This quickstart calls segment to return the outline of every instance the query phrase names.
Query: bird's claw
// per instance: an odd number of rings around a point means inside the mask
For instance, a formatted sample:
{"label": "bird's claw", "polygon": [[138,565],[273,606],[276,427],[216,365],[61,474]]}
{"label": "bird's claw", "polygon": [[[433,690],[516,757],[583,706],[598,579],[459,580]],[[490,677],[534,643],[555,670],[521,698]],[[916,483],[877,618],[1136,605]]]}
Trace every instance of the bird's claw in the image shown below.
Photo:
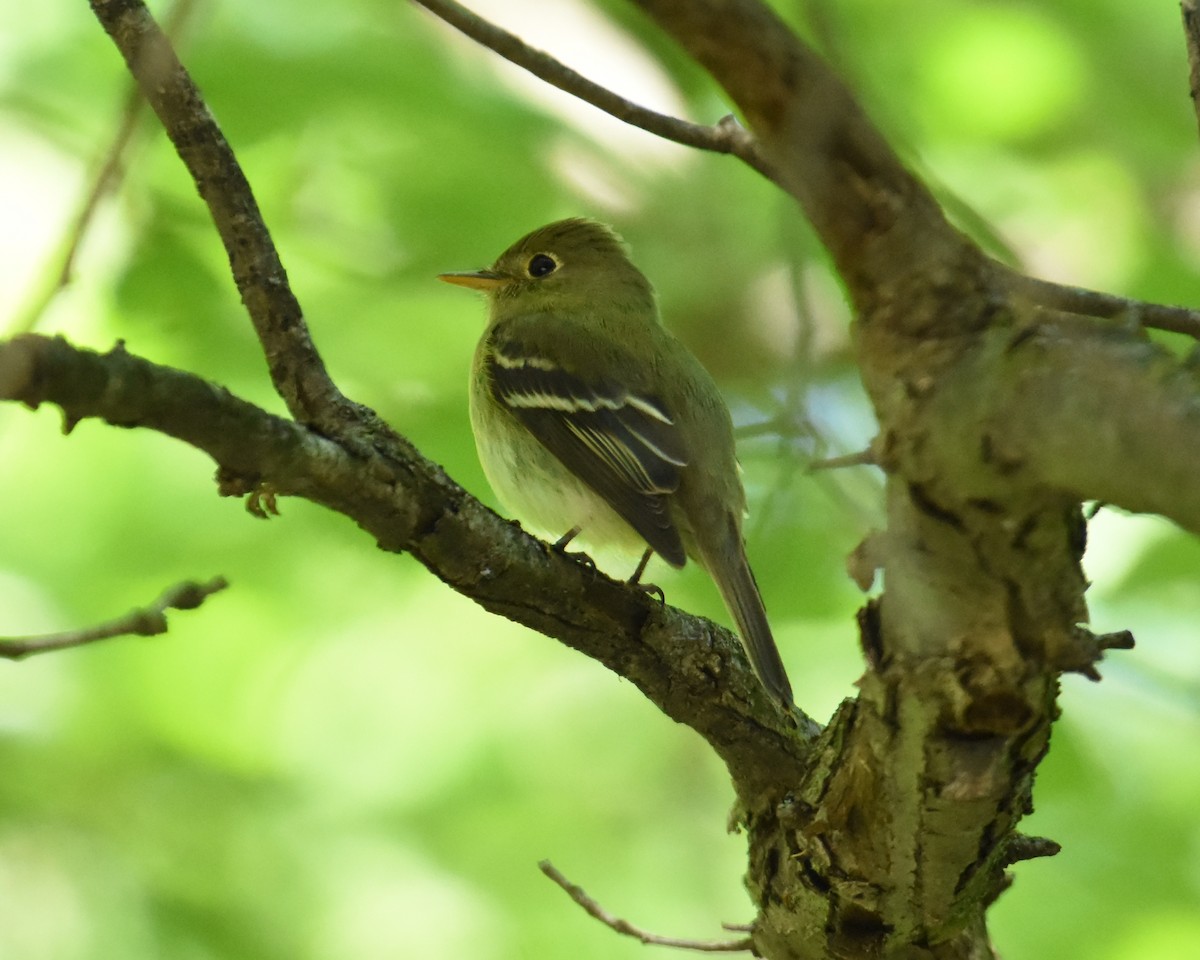
{"label": "bird's claw", "polygon": [[661,587],[656,584],[651,583],[631,582],[630,585],[643,592],[648,596],[655,597],[662,605],[666,606],[665,594]]}
{"label": "bird's claw", "polygon": [[592,571],[596,571],[596,563],[589,555],[581,551],[567,551],[567,547],[580,531],[580,527],[575,526],[551,545],[551,549],[560,554],[571,559]]}
{"label": "bird's claw", "polygon": [[248,495],[245,506],[249,513],[259,519],[269,519],[273,516],[279,516],[280,512],[277,505],[277,497],[275,489],[268,482],[260,482]]}

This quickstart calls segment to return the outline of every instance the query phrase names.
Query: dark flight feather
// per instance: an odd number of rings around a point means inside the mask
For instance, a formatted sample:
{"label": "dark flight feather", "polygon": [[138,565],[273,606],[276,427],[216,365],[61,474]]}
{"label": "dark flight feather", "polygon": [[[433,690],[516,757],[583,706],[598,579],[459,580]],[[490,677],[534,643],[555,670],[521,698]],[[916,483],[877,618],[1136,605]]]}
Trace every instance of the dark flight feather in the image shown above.
{"label": "dark flight feather", "polygon": [[671,416],[658,399],[633,393],[613,381],[588,381],[566,371],[547,358],[507,345],[495,345],[487,364],[492,394],[560,461],[601,496],[665,561],[680,567],[687,561],[682,541],[668,509],[668,495],[677,490],[687,457]]}

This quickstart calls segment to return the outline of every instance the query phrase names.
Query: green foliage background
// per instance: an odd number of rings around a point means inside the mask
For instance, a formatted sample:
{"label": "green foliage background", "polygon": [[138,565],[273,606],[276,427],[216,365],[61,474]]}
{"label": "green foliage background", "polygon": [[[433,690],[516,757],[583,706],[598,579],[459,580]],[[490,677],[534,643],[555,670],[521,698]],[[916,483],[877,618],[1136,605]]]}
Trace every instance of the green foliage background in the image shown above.
{"label": "green foliage background", "polygon": [[[740,885],[744,841],[723,829],[731,795],[723,770],[695,736],[660,717],[631,686],[557,644],[484,614],[406,558],[383,554],[346,520],[293,500],[268,524],[215,495],[211,462],[162,436],[85,422],[64,439],[57,411],[0,407],[0,633],[34,633],[95,623],[147,602],[175,580],[225,574],[234,586],[196,612],[173,615],[171,634],[0,665],[0,960],[404,958],[634,958],[646,950],[590,921],[535,869],[546,856],[613,911],[658,932],[704,938],[752,914]],[[802,705],[826,717],[861,672],[852,614],[862,599],[843,574],[843,557],[879,517],[879,479],[863,469],[805,477],[808,457],[862,447],[873,426],[853,372],[848,313],[829,270],[789,202],[734,161],[660,143],[534,84],[402,0],[323,3],[201,4],[181,48],[253,182],[318,342],[342,388],[375,408],[475,494],[490,498],[470,442],[464,384],[482,306],[430,277],[439,270],[481,267],[521,232],[560,216],[587,214],[616,223],[659,288],[666,316],[722,381],[747,436],[742,448],[752,505],[750,550]],[[1200,237],[1200,174],[1176,7],[1118,1],[817,0],[779,8],[820,45],[965,227],[1043,276],[1154,300],[1196,303]],[[1026,828],[1064,843],[1061,856],[1016,867],[1016,883],[993,911],[995,938],[1007,958],[1078,957],[1105,960],[1182,956],[1200,939],[1200,547],[1163,523],[1100,513],[1088,559],[1097,629],[1133,628],[1140,646],[1105,663],[1103,684],[1064,678],[1063,711]],[[100,350],[123,338],[132,352],[198,372],[275,411],[280,409],[196,191],[153,122],[145,122],[129,156],[126,180],[89,231],[74,282],[37,324]],[[18,327],[115,128],[128,81],[114,49],[80,1],[47,0],[33,18],[20,4],[0,7],[0,299],[7,331]],[[705,78],[628,7],[494,2],[478,8],[640,101],[712,122],[729,110]],[[724,619],[702,576],[654,571],[673,603]]]}

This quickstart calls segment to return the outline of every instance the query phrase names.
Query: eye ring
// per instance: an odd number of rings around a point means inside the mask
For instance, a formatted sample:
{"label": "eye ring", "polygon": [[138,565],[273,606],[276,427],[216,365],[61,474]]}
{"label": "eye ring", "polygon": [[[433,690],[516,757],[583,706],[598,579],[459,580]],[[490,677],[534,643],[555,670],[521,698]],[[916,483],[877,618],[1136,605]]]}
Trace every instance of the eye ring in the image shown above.
{"label": "eye ring", "polygon": [[553,256],[543,253],[536,253],[530,259],[526,268],[528,274],[531,278],[538,279],[548,276],[559,268],[559,263]]}

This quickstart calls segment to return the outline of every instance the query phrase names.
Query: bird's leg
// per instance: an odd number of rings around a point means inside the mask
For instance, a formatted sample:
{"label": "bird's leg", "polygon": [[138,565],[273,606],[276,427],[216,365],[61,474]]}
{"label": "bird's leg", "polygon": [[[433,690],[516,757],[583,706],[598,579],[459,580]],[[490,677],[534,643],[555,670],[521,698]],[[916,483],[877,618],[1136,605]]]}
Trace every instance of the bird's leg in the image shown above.
{"label": "bird's leg", "polygon": [[656,595],[660,601],[665,604],[665,595],[661,588],[655,584],[644,584],[639,581],[653,553],[653,548],[647,548],[643,554],[633,574],[628,580],[628,584],[637,588],[650,595]]}
{"label": "bird's leg", "polygon": [[635,570],[627,582],[631,585],[640,585],[640,580],[653,553],[653,548],[647,548],[643,554]]}
{"label": "bird's leg", "polygon": [[553,544],[553,548],[560,552],[566,552],[566,548],[569,544],[581,531],[581,527],[574,526],[564,534]]}
{"label": "bird's leg", "polygon": [[581,551],[569,552],[566,548],[581,531],[581,527],[575,525],[550,546],[553,550],[570,558],[590,569],[595,570],[595,563],[590,556]]}

